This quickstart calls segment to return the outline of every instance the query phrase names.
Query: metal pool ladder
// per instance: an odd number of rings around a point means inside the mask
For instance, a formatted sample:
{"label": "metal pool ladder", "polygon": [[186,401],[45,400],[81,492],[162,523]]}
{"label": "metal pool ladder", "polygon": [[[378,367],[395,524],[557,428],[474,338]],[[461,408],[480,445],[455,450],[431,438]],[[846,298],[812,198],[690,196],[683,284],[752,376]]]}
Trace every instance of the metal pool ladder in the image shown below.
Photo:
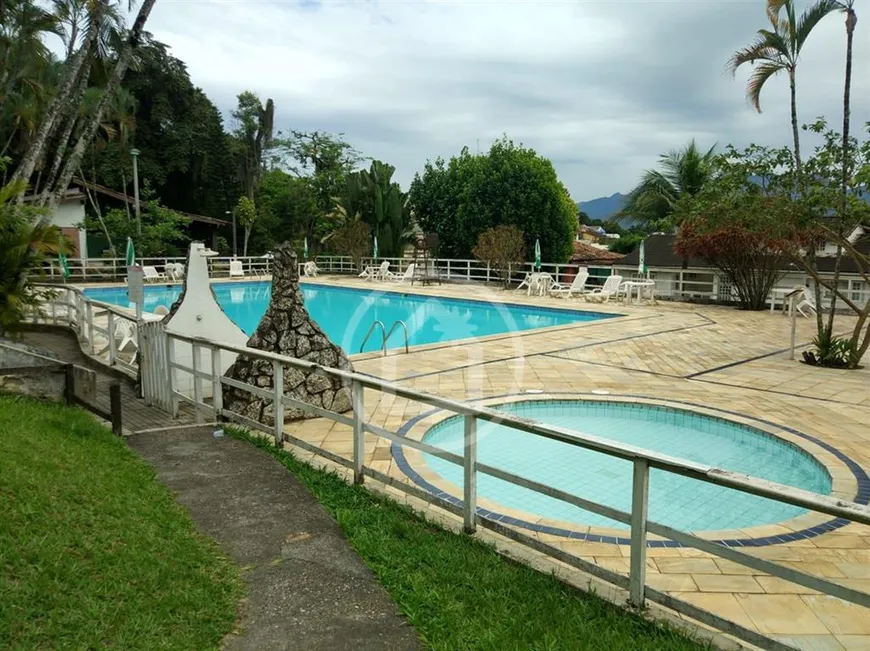
{"label": "metal pool ladder", "polygon": [[381,347],[383,356],[386,356],[387,352],[386,344],[389,338],[393,333],[397,327],[401,325],[404,333],[404,345],[406,355],[409,351],[408,336],[407,327],[403,320],[398,320],[393,323],[388,332],[382,321],[376,319],[372,324],[366,334],[358,352],[362,353],[365,345],[376,328],[379,326],[382,334],[382,343]]}

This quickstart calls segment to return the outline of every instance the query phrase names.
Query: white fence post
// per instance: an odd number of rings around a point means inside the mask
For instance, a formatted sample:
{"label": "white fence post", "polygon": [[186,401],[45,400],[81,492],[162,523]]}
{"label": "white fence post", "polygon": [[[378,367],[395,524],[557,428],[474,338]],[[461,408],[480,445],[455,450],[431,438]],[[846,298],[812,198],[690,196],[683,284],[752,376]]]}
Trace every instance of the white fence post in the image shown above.
{"label": "white fence post", "polygon": [[167,352],[168,362],[167,366],[168,372],[168,381],[170,392],[170,410],[173,417],[177,417],[179,409],[179,400],[177,395],[178,387],[178,381],[177,370],[175,366],[176,360],[174,340],[167,334]]}
{"label": "white fence post", "polygon": [[87,335],[91,356],[95,353],[94,331],[93,322],[93,314],[92,305],[89,300],[86,304]]}
{"label": "white fence post", "polygon": [[221,349],[217,346],[212,346],[211,351],[212,381],[212,399],[214,411],[215,421],[219,422],[221,418],[223,409],[222,398],[221,367]]}
{"label": "white fence post", "polygon": [[649,466],[647,461],[643,459],[635,459],[633,463],[633,481],[632,494],[630,563],[629,588],[631,604],[639,608],[644,606],[646,559],[649,477]]}
{"label": "white fence post", "polygon": [[283,365],[277,360],[272,362],[273,370],[273,377],[274,395],[273,402],[274,430],[275,444],[280,447],[283,442],[284,414],[284,405],[283,401],[284,393],[284,388]]}
{"label": "white fence post", "polygon": [[202,402],[202,390],[200,373],[201,361],[200,356],[201,352],[198,344],[192,344],[192,351],[193,355],[192,359],[193,379],[194,397],[195,421],[198,425],[202,421],[200,409],[200,405]]}
{"label": "white fence post", "polygon": [[353,421],[353,460],[354,484],[362,484],[364,480],[363,470],[365,449],[364,446],[364,387],[357,381],[353,381],[351,389],[352,393]]}
{"label": "white fence post", "polygon": [[108,349],[109,355],[109,365],[114,366],[116,359],[115,325],[115,316],[113,312],[109,310],[108,315],[108,333],[109,345]]}
{"label": "white fence post", "polygon": [[476,513],[477,491],[476,479],[477,465],[477,421],[475,416],[465,415],[464,421],[463,492],[463,510],[464,532],[471,534],[476,531]]}

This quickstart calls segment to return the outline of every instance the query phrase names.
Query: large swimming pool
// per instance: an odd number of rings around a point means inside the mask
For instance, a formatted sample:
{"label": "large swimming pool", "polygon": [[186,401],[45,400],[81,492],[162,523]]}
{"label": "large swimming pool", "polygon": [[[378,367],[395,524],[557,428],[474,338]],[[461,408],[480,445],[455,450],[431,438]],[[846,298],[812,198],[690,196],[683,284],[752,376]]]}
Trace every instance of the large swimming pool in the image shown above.
{"label": "large swimming pool", "polygon": [[[408,327],[409,345],[421,345],[609,318],[614,315],[581,311],[551,309],[442,298],[373,290],[369,291],[306,283],[302,285],[305,305],[312,317],[332,340],[350,354],[359,352],[367,331],[377,319],[389,329],[396,320],[403,320]],[[246,334],[252,334],[266,310],[271,296],[271,284],[267,282],[213,283],[212,287],[222,309]],[[180,294],[180,286],[146,286],[144,310],[151,312],[159,305],[170,306]],[[107,303],[132,308],[124,288],[91,288],[85,290],[86,295]],[[404,346],[403,334],[397,330],[387,343],[388,349]],[[381,337],[373,335],[365,346],[366,351],[378,350]]]}
{"label": "large swimming pool", "polygon": [[[636,403],[569,400],[521,401],[494,407],[509,414],[530,418],[610,440],[824,494],[832,492],[831,477],[825,468],[804,450],[759,429],[693,412]],[[478,457],[481,462],[626,512],[631,512],[632,462],[483,421],[478,426]],[[649,519],[686,531],[739,529],[784,521],[804,513],[803,509],[655,469],[650,472]],[[626,526],[561,501],[481,473],[478,477],[478,495],[496,504],[547,519],[585,525],[624,528]],[[424,442],[463,455],[463,417],[451,417],[432,427],[424,436]],[[428,454],[424,462],[444,479],[461,488],[463,481],[463,468]]]}

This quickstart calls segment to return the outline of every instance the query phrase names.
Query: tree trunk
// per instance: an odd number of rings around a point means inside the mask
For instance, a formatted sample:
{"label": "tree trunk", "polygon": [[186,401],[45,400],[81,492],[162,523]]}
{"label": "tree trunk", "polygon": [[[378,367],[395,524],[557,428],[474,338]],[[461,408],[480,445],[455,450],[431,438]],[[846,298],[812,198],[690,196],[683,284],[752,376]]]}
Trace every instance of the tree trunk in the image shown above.
{"label": "tree trunk", "polygon": [[68,62],[68,67],[57,93],[51,102],[40,124],[35,137],[12,177],[12,180],[22,179],[28,182],[38,162],[42,156],[45,146],[56,130],[60,116],[67,113],[69,109],[70,97],[81,70],[88,58],[92,45],[96,42],[100,29],[100,17],[106,0],[101,0],[95,4],[91,17],[90,24],[84,41],[73,59]]}
{"label": "tree trunk", "polygon": [[[795,70],[789,70],[791,120],[793,136],[795,167],[795,192],[799,193],[801,189],[802,165],[800,150],[800,140],[797,114]],[[807,249],[808,262],[815,271],[817,265],[815,243],[811,243]],[[814,283],[814,298],[817,306],[821,307],[821,288],[818,283]],[[821,309],[816,311],[817,328],[819,334],[823,332],[824,324]]]}
{"label": "tree trunk", "polygon": [[247,257],[248,243],[251,231],[251,227],[245,227],[244,237],[243,244],[243,257]]}
{"label": "tree trunk", "polygon": [[[121,174],[123,187],[122,190],[124,195],[127,196],[127,186],[126,175],[122,164]],[[128,201],[124,201],[125,208],[128,221],[132,220],[130,209],[130,205]]]}
{"label": "tree trunk", "polygon": [[[81,105],[88,86],[90,67],[90,63],[82,67],[69,107],[70,109],[65,116],[64,129],[57,143],[57,150],[53,158],[48,179],[38,203],[41,207],[49,202],[63,162],[65,154],[69,147],[69,142],[78,119],[78,109]],[[92,41],[91,55],[96,51],[96,41]]]}
{"label": "tree trunk", "polygon": [[85,127],[63,168],[55,190],[49,203],[49,208],[54,209],[70,183],[74,170],[79,167],[87,147],[93,139],[100,124],[106,108],[114,96],[125,74],[133,55],[134,50],[138,47],[145,24],[156,0],[144,0],[128,38],[105,88],[95,113]]}
{"label": "tree trunk", "polygon": [[[853,42],[854,31],[857,21],[857,17],[852,7],[847,7],[846,12],[846,54],[845,77],[843,101],[842,156],[842,174],[841,183],[842,201],[838,224],[838,235],[842,237],[846,236],[843,228],[849,226],[846,222],[848,199],[848,190],[850,171],[848,161],[851,111],[850,106]],[[838,286],[843,252],[842,244],[838,241],[833,281],[834,287]],[[827,329],[832,331],[835,311],[837,302],[837,293],[832,293]]]}
{"label": "tree trunk", "polygon": [[[112,258],[117,258],[117,254],[113,242],[106,226],[104,222],[98,202],[97,202],[86,184],[84,188],[89,201],[94,209],[94,210],[108,243],[111,253]],[[79,169],[79,174],[84,181],[85,177],[80,167]]]}

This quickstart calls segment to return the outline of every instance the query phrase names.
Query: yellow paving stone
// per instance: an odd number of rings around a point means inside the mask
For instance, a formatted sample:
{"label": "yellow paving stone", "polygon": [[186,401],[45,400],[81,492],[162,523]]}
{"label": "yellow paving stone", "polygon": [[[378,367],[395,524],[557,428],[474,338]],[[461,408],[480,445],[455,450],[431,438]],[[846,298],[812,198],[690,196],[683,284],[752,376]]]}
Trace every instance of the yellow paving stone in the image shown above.
{"label": "yellow paving stone", "polygon": [[870,651],[870,635],[837,635],[837,639],[846,651]]}
{"label": "yellow paving stone", "polygon": [[721,574],[721,570],[713,560],[708,558],[676,558],[660,557],[655,559],[655,563],[661,573],[690,574]]}
{"label": "yellow paving stone", "polygon": [[651,587],[658,590],[672,593],[675,592],[691,592],[699,590],[691,575],[687,574],[655,574],[647,573],[647,584]]}
{"label": "yellow paving stone", "polygon": [[765,592],[753,576],[741,575],[699,574],[691,574],[700,591],[705,592],[756,593]]}
{"label": "yellow paving stone", "polygon": [[795,595],[743,594],[738,593],[734,595],[742,608],[761,633],[777,635],[825,635],[831,633],[828,629],[800,597]]}
{"label": "yellow paving stone", "polygon": [[870,618],[867,613],[867,609],[827,595],[806,595],[801,598],[835,635],[870,635]]}
{"label": "yellow paving stone", "polygon": [[747,614],[733,594],[722,593],[680,592],[673,595],[678,598],[691,604],[725,618],[735,623],[752,630],[758,630],[754,622]]}
{"label": "yellow paving stone", "polygon": [[847,651],[841,643],[834,635],[802,635],[800,636],[774,636],[774,639],[783,643],[788,644],[802,651]]}

